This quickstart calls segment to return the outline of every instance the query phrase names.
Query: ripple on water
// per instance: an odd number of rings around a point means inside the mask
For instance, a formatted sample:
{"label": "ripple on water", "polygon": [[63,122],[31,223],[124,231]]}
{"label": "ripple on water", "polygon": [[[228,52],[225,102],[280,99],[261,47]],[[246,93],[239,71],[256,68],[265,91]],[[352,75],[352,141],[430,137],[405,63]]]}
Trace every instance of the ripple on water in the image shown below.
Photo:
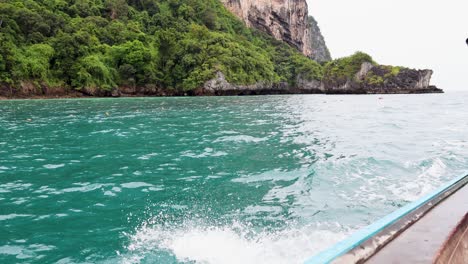
{"label": "ripple on water", "polygon": [[19,191],[28,189],[34,185],[30,183],[24,183],[21,181],[16,181],[14,182],[7,183],[3,184],[0,184],[0,190],[3,190],[4,192]]}
{"label": "ripple on water", "polygon": [[11,157],[18,159],[22,159],[31,158],[32,156],[24,154],[19,154],[21,155],[14,155]]}
{"label": "ripple on water", "polygon": [[118,195],[111,191],[105,191],[104,194],[106,196],[114,197]]}
{"label": "ripple on water", "polygon": [[0,215],[0,221],[3,221],[12,219],[22,217],[31,217],[34,215],[26,214],[10,214],[8,215]]}
{"label": "ripple on water", "polygon": [[385,186],[384,188],[388,189],[396,196],[406,201],[414,201],[438,187],[441,186],[446,179],[447,166],[442,159],[437,157],[433,159],[426,159],[420,162],[412,165],[422,169],[421,170],[422,172],[414,178],[408,179],[402,179],[397,183]]}
{"label": "ripple on water", "polygon": [[138,157],[139,160],[147,160],[152,159],[150,158],[160,155],[157,153],[151,153]]}
{"label": "ripple on water", "polygon": [[177,179],[177,180],[181,181],[192,182],[198,179],[202,178],[202,176],[188,176],[190,177],[185,177]]}
{"label": "ripple on water", "polygon": [[266,181],[276,182],[279,181],[291,181],[295,180],[304,175],[307,175],[308,173],[304,171],[295,170],[291,171],[271,170],[273,171],[268,171],[260,174],[256,174],[246,175],[236,178],[232,180],[233,182],[244,183],[254,183]]}
{"label": "ripple on water", "polygon": [[236,136],[224,136],[219,138],[214,141],[215,143],[220,142],[225,142],[250,143],[257,143],[261,142],[266,141],[269,139],[267,138],[261,138],[245,135],[238,135]]}
{"label": "ripple on water", "polygon": [[130,182],[121,184],[121,185],[122,188],[133,189],[147,187],[152,187],[155,185],[143,182]]}
{"label": "ripple on water", "polygon": [[198,154],[193,151],[185,151],[180,154],[181,157],[197,158],[214,157],[219,157],[228,155],[229,154],[223,151],[214,151],[214,149],[210,148],[205,148],[204,151]]}
{"label": "ripple on water", "polygon": [[65,166],[65,164],[47,164],[42,166],[45,168],[48,169],[55,169],[60,168]]}
{"label": "ripple on water", "polygon": [[93,184],[87,184],[83,186],[77,187],[66,188],[61,190],[57,190],[50,192],[53,194],[59,194],[76,192],[80,192],[84,193],[89,192],[100,189],[103,187],[109,186],[113,186],[115,184],[107,184],[99,183],[95,183]]}
{"label": "ripple on water", "polygon": [[91,134],[106,134],[111,133],[115,131],[115,129],[105,129],[107,130],[103,130],[91,132]]}
{"label": "ripple on water", "polygon": [[42,254],[47,251],[51,251],[55,249],[56,249],[56,247],[51,245],[37,244],[33,244],[31,245],[8,245],[0,246],[0,255],[8,255],[15,256],[18,260],[25,259],[32,259],[30,258],[39,259],[40,259],[46,256],[44,255],[40,255],[38,254]]}

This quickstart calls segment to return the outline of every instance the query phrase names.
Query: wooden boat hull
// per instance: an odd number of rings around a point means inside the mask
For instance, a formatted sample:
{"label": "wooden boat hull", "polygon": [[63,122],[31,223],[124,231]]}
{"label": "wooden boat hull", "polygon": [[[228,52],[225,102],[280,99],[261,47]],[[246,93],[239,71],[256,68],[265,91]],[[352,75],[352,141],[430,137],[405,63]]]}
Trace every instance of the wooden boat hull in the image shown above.
{"label": "wooden boat hull", "polygon": [[445,264],[449,263],[458,264],[464,264],[468,263],[468,212],[453,231],[441,249],[435,261],[436,264]]}

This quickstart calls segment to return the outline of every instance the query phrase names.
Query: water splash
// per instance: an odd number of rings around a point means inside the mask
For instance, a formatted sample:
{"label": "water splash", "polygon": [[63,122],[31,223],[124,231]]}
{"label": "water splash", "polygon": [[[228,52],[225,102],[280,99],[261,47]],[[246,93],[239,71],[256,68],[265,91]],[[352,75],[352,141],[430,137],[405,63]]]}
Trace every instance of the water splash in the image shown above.
{"label": "water splash", "polygon": [[242,224],[234,221],[231,225],[219,226],[204,226],[199,223],[192,222],[175,228],[159,224],[155,225],[145,225],[138,229],[135,234],[129,235],[130,243],[127,248],[128,253],[124,255],[123,263],[140,263],[149,258],[165,255],[161,252],[172,255],[177,261],[182,262],[214,264],[235,264],[239,263],[254,264],[268,263],[272,264],[293,263],[301,263],[309,257],[346,237],[349,231],[331,232],[329,226],[316,226],[291,227],[278,231],[263,231],[255,232],[249,224]]}

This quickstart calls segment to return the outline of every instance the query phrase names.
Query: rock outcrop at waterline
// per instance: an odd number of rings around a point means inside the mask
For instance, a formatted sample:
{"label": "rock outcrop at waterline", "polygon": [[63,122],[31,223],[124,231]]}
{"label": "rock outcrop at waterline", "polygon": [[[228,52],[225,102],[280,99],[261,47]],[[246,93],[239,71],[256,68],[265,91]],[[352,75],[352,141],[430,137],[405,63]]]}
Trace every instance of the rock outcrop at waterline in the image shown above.
{"label": "rock outcrop at waterline", "polygon": [[181,91],[163,89],[154,85],[149,85],[137,87],[119,87],[111,90],[91,89],[74,90],[63,88],[51,88],[44,85],[37,87],[30,83],[22,83],[20,88],[0,87],[0,98],[20,98],[43,97],[47,98],[62,97],[121,97],[144,96],[215,96],[238,95],[259,95],[282,94],[406,94],[429,93],[444,93],[440,88],[430,85],[432,70],[419,70],[402,68],[397,71],[391,72],[392,66],[374,65],[365,61],[361,66],[361,70],[352,78],[348,79],[340,84],[329,80],[310,80],[297,76],[293,83],[287,82],[272,83],[262,82],[249,85],[238,85],[229,83],[222,72],[217,72],[216,76],[197,89],[185,92]]}
{"label": "rock outcrop at waterline", "polygon": [[298,76],[296,80],[296,84],[291,84],[287,82],[271,83],[260,82],[255,84],[247,85],[236,85],[229,83],[223,73],[218,72],[215,78],[206,82],[203,87],[195,91],[195,95],[256,95],[279,94],[313,94],[322,93],[320,81],[312,80],[306,80]]}
{"label": "rock outcrop at waterline", "polygon": [[294,83],[280,82],[282,83],[260,83],[249,85],[234,85],[229,83],[220,71],[215,78],[206,82],[204,86],[196,91],[196,95],[253,95],[276,94],[394,94],[443,93],[443,90],[431,85],[430,81],[433,73],[432,70],[419,70],[403,68],[397,73],[388,71],[392,66],[374,65],[367,62],[362,64],[361,69],[354,77],[347,80],[341,85],[336,85],[332,82],[305,79],[298,76]]}
{"label": "rock outcrop at waterline", "polygon": [[331,58],[327,48],[323,37],[317,24],[314,19],[309,18],[308,11],[308,6],[306,0],[276,0],[272,1],[268,0],[221,0],[226,7],[235,15],[245,22],[248,27],[252,27],[267,33],[279,40],[281,40],[296,48],[308,57],[320,62],[329,61]]}
{"label": "rock outcrop at waterline", "polygon": [[324,79],[322,82],[322,88],[326,93],[333,94],[393,94],[416,93],[441,93],[444,91],[430,84],[433,71],[428,69],[422,70],[418,70],[391,66],[379,65],[374,65],[369,62],[362,63],[360,71],[352,78],[348,78],[345,82],[337,83],[336,80],[328,80]]}

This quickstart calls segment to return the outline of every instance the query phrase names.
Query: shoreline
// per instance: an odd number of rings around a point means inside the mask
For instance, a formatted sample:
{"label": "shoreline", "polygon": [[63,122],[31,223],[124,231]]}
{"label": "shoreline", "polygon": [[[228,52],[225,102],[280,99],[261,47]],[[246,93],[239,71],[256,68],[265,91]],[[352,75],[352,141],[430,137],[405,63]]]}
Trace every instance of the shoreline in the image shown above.
{"label": "shoreline", "polygon": [[217,94],[169,94],[155,94],[151,95],[145,94],[137,94],[114,96],[92,96],[79,93],[75,93],[60,95],[18,95],[10,96],[0,95],[0,101],[11,100],[43,100],[66,99],[90,99],[107,98],[111,99],[124,98],[140,98],[173,97],[231,97],[254,96],[283,95],[326,95],[330,96],[337,95],[345,95],[354,96],[358,95],[362,96],[379,95],[413,95],[436,94],[443,94],[447,92],[443,91],[441,92],[427,91],[408,91],[410,92],[386,93],[375,93],[355,92],[327,93],[322,92],[308,93],[280,93],[276,92],[270,93],[262,93],[240,94],[229,93]]}
{"label": "shoreline", "polygon": [[360,70],[349,77],[343,78],[332,75],[319,80],[304,78],[299,74],[294,81],[288,82],[284,81],[271,83],[267,82],[258,82],[250,84],[238,84],[230,83],[222,72],[218,71],[214,77],[197,88],[186,91],[182,89],[164,88],[154,84],[147,84],[139,86],[117,86],[107,89],[102,89],[98,87],[76,88],[74,89],[68,86],[50,86],[46,84],[29,81],[23,81],[16,85],[0,85],[0,99],[35,99],[105,97],[103,98],[133,97],[212,96],[240,96],[294,94],[411,94],[444,93],[442,89],[430,84],[432,70],[397,69],[396,73],[389,72],[388,66],[375,65],[365,62],[360,65]]}

